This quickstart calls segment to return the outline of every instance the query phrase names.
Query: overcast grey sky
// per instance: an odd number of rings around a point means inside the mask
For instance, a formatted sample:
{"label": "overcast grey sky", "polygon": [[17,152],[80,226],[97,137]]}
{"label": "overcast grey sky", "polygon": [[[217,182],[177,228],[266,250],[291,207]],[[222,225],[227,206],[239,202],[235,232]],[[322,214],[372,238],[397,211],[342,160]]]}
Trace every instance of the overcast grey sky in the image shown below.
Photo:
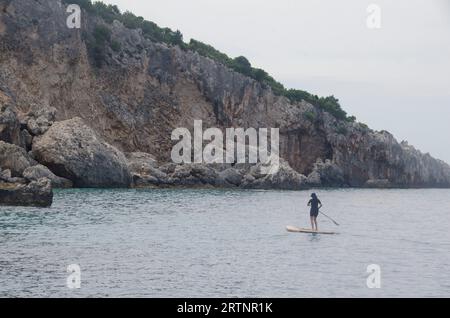
{"label": "overcast grey sky", "polygon": [[[251,61],[253,66],[263,68],[286,86],[306,90],[319,95],[336,95],[347,112],[377,130],[385,129],[393,133],[399,141],[405,139],[418,148],[450,163],[450,0],[403,0],[389,1],[341,0],[270,0],[104,0],[104,2],[118,5],[122,11],[128,10],[162,26],[181,30],[186,41],[193,38],[212,45],[230,56],[244,55]],[[381,29],[369,29],[366,24],[368,15],[367,8],[372,2],[381,8]]]}

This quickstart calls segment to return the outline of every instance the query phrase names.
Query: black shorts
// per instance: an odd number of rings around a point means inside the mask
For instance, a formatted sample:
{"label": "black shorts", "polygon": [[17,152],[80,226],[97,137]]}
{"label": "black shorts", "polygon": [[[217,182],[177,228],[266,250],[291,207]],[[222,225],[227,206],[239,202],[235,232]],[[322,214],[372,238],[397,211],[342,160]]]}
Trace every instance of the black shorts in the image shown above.
{"label": "black shorts", "polygon": [[318,211],[310,211],[310,216],[313,217],[317,217],[319,213]]}

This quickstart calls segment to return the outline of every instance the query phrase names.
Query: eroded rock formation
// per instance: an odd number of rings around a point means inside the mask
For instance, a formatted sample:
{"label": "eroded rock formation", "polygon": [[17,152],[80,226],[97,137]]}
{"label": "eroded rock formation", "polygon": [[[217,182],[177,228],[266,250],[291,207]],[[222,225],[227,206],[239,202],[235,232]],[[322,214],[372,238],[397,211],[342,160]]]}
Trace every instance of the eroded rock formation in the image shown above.
{"label": "eroded rock formation", "polygon": [[[117,21],[108,24],[100,18],[83,11],[82,29],[67,29],[65,5],[57,0],[16,0],[4,2],[0,8],[0,134],[1,141],[0,166],[11,171],[13,177],[23,177],[24,170],[40,163],[49,168],[54,175],[71,180],[75,186],[89,187],[130,186],[221,186],[232,187],[298,189],[314,186],[394,187],[450,187],[450,167],[445,163],[419,151],[405,143],[399,143],[387,132],[374,131],[359,123],[338,120],[330,114],[306,102],[292,102],[287,98],[275,95],[270,88],[195,52],[151,41],[143,36],[141,31],[128,29]],[[194,120],[202,120],[205,127],[280,128],[281,169],[274,175],[260,175],[257,166],[223,165],[174,165],[170,159],[172,129],[179,127],[192,128]],[[85,34],[91,34],[100,25],[109,29],[117,48],[105,46],[101,64],[96,63],[92,54],[92,45]]]}
{"label": "eroded rock formation", "polygon": [[80,187],[128,187],[130,184],[130,176],[125,155],[114,147],[106,143],[96,136],[92,129],[85,125],[81,119],[77,117],[69,120],[54,123],[42,136],[36,137],[33,141],[33,152],[37,160],[46,166],[57,175],[73,181],[75,186]]}
{"label": "eroded rock formation", "polygon": [[53,201],[53,194],[50,179],[43,178],[36,181],[34,181],[28,184],[16,183],[4,183],[0,181],[0,205],[17,205],[26,206],[49,207]]}

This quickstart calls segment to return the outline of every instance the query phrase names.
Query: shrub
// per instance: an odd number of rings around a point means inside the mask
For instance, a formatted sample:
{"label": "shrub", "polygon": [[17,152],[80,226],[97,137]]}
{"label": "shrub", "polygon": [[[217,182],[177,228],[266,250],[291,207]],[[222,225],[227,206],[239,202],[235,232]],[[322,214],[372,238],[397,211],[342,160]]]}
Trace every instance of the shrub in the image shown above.
{"label": "shrub", "polygon": [[288,89],[290,90],[285,90],[284,95],[292,101],[300,101],[302,100],[311,101],[311,96],[308,92],[300,90],[292,89]]}
{"label": "shrub", "polygon": [[173,45],[179,45],[180,47],[184,47],[185,44],[183,40],[183,35],[179,30],[175,31],[175,32],[168,28],[165,28],[164,31],[164,38],[166,43]]}
{"label": "shrub", "polygon": [[[103,25],[96,25],[91,35],[85,34],[84,32],[83,37],[85,38],[89,54],[92,58],[95,66],[100,68],[106,60],[106,49],[108,44],[112,45],[111,44],[116,41],[111,41],[111,32],[109,28]],[[117,48],[117,44],[113,44],[116,48]],[[111,46],[112,50],[114,48]]]}
{"label": "shrub", "polygon": [[355,122],[356,121],[356,117],[354,116],[349,116],[347,119],[347,121],[351,122]]}
{"label": "shrub", "polygon": [[359,122],[358,125],[359,123],[360,127],[362,127],[364,129],[369,129],[368,125],[364,123]]}
{"label": "shrub", "polygon": [[342,135],[346,135],[347,133],[348,132],[346,127],[344,126],[339,126],[336,131],[337,133]]}
{"label": "shrub", "polygon": [[124,12],[120,18],[120,20],[124,25],[126,27],[132,29],[136,29],[142,27],[144,21],[143,17],[138,17],[132,13],[128,11]]}
{"label": "shrub", "polygon": [[232,63],[232,59],[230,58],[225,54],[217,50],[213,47],[209,45],[194,39],[191,39],[187,47],[193,51],[194,51],[203,56],[210,58],[223,64],[227,66],[231,67]]}
{"label": "shrub", "polygon": [[91,11],[92,9],[92,4],[91,0],[63,0],[62,2],[68,5],[71,4],[76,4],[80,6],[80,8],[84,9],[88,11]]}
{"label": "shrub", "polygon": [[247,58],[244,57],[244,56],[240,56],[233,59],[233,69],[238,72],[248,76],[252,76],[253,74],[251,65]]}
{"label": "shrub", "polygon": [[121,49],[121,45],[118,41],[112,40],[110,44],[111,49],[115,52],[119,52]]}
{"label": "shrub", "polygon": [[252,76],[253,78],[259,82],[262,82],[267,78],[268,74],[267,72],[262,69],[257,68],[259,69],[253,69]]}
{"label": "shrub", "polygon": [[103,18],[106,22],[111,23],[115,20],[119,20],[121,15],[120,11],[117,6],[113,5],[107,5],[102,2],[98,1],[96,1],[92,6],[92,11],[97,15]]}
{"label": "shrub", "polygon": [[99,45],[103,45],[111,40],[111,32],[109,28],[103,25],[98,25],[94,28],[93,35],[97,44]]}
{"label": "shrub", "polygon": [[314,112],[308,111],[303,114],[304,118],[310,121],[310,122],[314,122],[316,120],[316,116]]}
{"label": "shrub", "polygon": [[144,35],[154,41],[158,42],[162,42],[163,40],[163,34],[160,28],[154,23],[150,21],[143,21],[141,27],[141,28]]}

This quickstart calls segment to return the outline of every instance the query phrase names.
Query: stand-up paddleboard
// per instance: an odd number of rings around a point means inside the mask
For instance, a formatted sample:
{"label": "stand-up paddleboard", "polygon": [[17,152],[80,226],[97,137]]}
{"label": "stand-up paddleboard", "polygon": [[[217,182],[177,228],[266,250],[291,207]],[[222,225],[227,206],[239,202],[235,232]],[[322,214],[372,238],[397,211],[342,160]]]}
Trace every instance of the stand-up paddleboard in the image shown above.
{"label": "stand-up paddleboard", "polygon": [[318,231],[315,231],[311,229],[300,228],[293,226],[288,226],[286,227],[287,231],[292,232],[303,233],[320,234],[339,234],[336,232]]}

